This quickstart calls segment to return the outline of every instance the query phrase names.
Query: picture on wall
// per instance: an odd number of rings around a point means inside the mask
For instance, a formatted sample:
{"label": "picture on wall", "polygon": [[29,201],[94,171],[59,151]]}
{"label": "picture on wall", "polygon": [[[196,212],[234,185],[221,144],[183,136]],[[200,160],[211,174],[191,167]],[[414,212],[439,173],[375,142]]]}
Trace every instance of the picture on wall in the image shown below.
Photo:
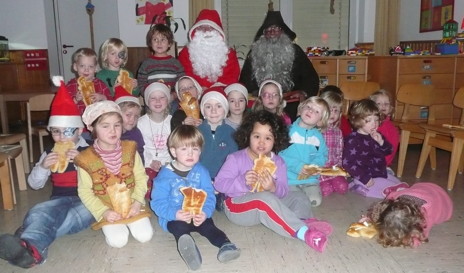
{"label": "picture on wall", "polygon": [[420,32],[425,32],[441,30],[443,29],[443,24],[449,20],[453,19],[454,9],[454,0],[421,0],[420,15]]}
{"label": "picture on wall", "polygon": [[139,25],[147,24],[149,25],[158,23],[165,24],[166,17],[172,17],[173,13],[173,0],[135,0],[136,24],[141,24]]}

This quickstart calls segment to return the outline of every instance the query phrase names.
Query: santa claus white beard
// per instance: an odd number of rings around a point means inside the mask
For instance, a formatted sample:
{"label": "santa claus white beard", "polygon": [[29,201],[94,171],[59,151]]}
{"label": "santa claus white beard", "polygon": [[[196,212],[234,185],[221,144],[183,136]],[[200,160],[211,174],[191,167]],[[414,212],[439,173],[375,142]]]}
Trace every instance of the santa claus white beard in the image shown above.
{"label": "santa claus white beard", "polygon": [[262,36],[252,45],[251,52],[253,75],[258,85],[263,81],[267,79],[275,80],[281,84],[284,91],[292,90],[294,84],[292,80],[291,72],[295,56],[295,52],[293,44],[286,34],[281,34],[279,38],[268,39]]}
{"label": "santa claus white beard", "polygon": [[215,31],[209,31],[205,32],[201,31],[196,31],[194,37],[188,45],[189,53],[194,73],[202,78],[206,78],[211,82],[216,82],[219,77],[223,74],[223,68],[225,65],[228,58],[228,53],[229,49],[219,32]]}

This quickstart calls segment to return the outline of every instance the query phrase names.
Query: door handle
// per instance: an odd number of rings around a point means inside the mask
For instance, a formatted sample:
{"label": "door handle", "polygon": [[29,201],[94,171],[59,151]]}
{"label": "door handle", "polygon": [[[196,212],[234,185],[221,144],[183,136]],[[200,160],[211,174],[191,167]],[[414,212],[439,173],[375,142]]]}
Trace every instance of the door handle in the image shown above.
{"label": "door handle", "polygon": [[69,45],[63,44],[62,48],[63,47],[65,49],[70,47],[74,47],[74,45]]}

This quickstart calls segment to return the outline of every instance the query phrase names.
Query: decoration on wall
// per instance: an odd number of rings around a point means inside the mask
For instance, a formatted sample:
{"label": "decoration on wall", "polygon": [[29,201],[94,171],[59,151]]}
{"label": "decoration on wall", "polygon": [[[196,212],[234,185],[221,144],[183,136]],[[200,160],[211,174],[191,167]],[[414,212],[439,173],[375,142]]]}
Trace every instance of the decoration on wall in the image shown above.
{"label": "decoration on wall", "polygon": [[91,0],[88,0],[88,2],[86,6],[85,6],[87,14],[88,14],[89,18],[90,31],[91,39],[91,48],[94,49],[95,49],[94,42],[94,34],[93,19],[93,15],[95,7],[92,3]]}
{"label": "decoration on wall", "polygon": [[421,0],[420,15],[420,32],[434,31],[443,29],[443,24],[449,20],[453,19],[454,9],[454,0]]}
{"label": "decoration on wall", "polygon": [[173,17],[173,0],[135,0],[136,24],[147,24],[149,25],[153,23],[156,24],[160,23],[165,25],[166,21],[166,17]]}

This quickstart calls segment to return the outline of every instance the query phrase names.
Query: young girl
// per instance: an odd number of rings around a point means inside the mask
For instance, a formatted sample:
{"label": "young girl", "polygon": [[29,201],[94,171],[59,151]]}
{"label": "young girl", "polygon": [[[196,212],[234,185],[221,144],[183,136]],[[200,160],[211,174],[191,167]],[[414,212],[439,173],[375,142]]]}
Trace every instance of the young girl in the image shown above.
{"label": "young girl", "polygon": [[349,119],[355,131],[345,138],[343,153],[343,166],[350,174],[353,180],[349,186],[352,190],[364,196],[378,198],[383,198],[391,192],[399,189],[408,187],[408,184],[399,181],[396,177],[387,173],[385,156],[391,153],[392,149],[392,145],[377,131],[379,124],[379,111],[375,102],[369,99],[364,99],[352,104],[349,115]]}
{"label": "young girl", "polygon": [[122,69],[126,70],[129,74],[129,76],[133,79],[132,82],[133,89],[131,93],[132,95],[137,96],[140,94],[137,88],[137,81],[134,77],[131,71],[129,71],[123,68],[127,62],[128,58],[128,50],[126,46],[123,41],[117,38],[110,38],[105,41],[102,45],[100,49],[99,60],[100,58],[100,64],[102,68],[96,75],[96,77],[103,81],[106,84],[110,91],[112,96],[114,96],[114,88],[117,84],[116,81],[120,71]]}
{"label": "young girl", "polygon": [[[181,76],[175,85],[175,89],[177,97],[177,102],[182,98],[183,93],[189,92],[193,97],[199,101],[203,91],[201,87],[197,81],[193,77],[187,76]],[[202,123],[202,119],[196,119],[192,117],[188,117],[182,108],[178,108],[172,115],[171,124],[172,131],[178,126],[182,124],[198,126]]]}
{"label": "young girl", "polygon": [[131,141],[121,141],[122,125],[122,116],[119,106],[111,101],[101,101],[87,107],[82,117],[84,122],[94,138],[94,144],[76,157],[74,161],[78,168],[78,194],[84,204],[97,221],[91,228],[96,229],[102,228],[107,244],[113,247],[120,248],[126,245],[128,241],[129,231],[138,242],[147,242],[152,238],[153,230],[149,218],[149,213],[144,209],[145,202],[144,197],[147,190],[147,177],[141,159],[136,150],[136,143]]}
{"label": "young girl", "polygon": [[377,105],[379,109],[380,115],[380,124],[378,130],[392,146],[392,152],[385,157],[388,170],[391,174],[394,174],[390,167],[396,155],[399,145],[400,135],[397,128],[391,120],[391,115],[394,109],[391,103],[392,102],[390,93],[385,90],[381,89],[373,93],[369,98],[374,101]]}
{"label": "young girl", "polygon": [[142,134],[145,145],[144,148],[144,155],[146,172],[149,176],[148,185],[148,192],[150,192],[153,179],[159,171],[162,166],[167,164],[172,160],[167,146],[167,140],[171,132],[171,128],[170,124],[172,116],[169,113],[169,106],[171,101],[170,90],[165,84],[157,82],[153,82],[145,89],[144,96],[145,101],[148,109],[146,114],[139,118],[137,125]]}
{"label": "young girl", "polygon": [[236,130],[241,123],[248,103],[248,91],[245,86],[239,83],[235,83],[226,87],[224,91],[226,93],[229,106],[229,111],[228,116],[225,120],[225,123],[229,125]]}
{"label": "young girl", "polygon": [[[340,129],[342,132],[343,137],[345,137],[349,135],[352,131],[352,129],[351,125],[346,116],[341,113],[339,125]],[[343,102],[344,98],[344,94],[338,86],[332,85],[327,85],[321,90],[319,95],[322,96],[324,93],[329,91],[334,92],[339,95],[342,99]]]}
{"label": "young girl", "polygon": [[152,55],[144,60],[140,66],[137,73],[138,86],[142,91],[151,83],[160,81],[167,85],[171,89],[179,78],[184,75],[184,69],[180,62],[174,57],[168,54],[169,49],[174,43],[174,37],[172,31],[168,26],[161,24],[157,24],[149,28],[146,37],[146,43],[152,54]]}
{"label": "young girl", "polygon": [[[328,127],[324,130],[322,132],[324,138],[328,149],[328,159],[325,166],[327,167],[338,166],[342,166],[343,142],[343,137],[342,132],[339,126],[343,101],[343,97],[337,93],[332,91],[326,91],[319,96],[327,102],[330,109],[330,114],[328,122]],[[334,192],[342,194],[346,193],[348,189],[348,183],[345,177],[341,176],[320,176],[320,185],[322,196],[327,196]]]}
{"label": "young girl", "polygon": [[447,221],[452,217],[453,209],[453,204],[448,194],[440,187],[433,183],[428,183],[423,182],[412,185],[410,188],[395,192],[390,193],[384,200],[374,204],[370,209],[367,216],[372,220],[378,232],[378,242],[385,247],[394,246],[417,247],[422,243],[427,242],[430,231],[433,226]]}
{"label": "young girl", "polygon": [[[223,263],[230,261],[239,257],[240,251],[221,230],[216,227],[212,218],[216,200],[208,171],[202,164],[198,163],[204,141],[202,135],[194,126],[182,125],[174,129],[168,140],[168,146],[175,160],[161,170],[155,181],[155,186],[152,196],[151,207],[157,215],[160,226],[174,235],[180,255],[191,270],[198,270],[201,265],[201,255],[190,233],[197,232],[204,236],[214,245],[219,248],[217,259]],[[184,197],[180,190],[183,187],[190,187],[207,192],[206,198],[200,214],[192,215],[191,211],[183,211],[182,206]]]}
{"label": "young girl", "polygon": [[260,85],[258,96],[252,107],[252,111],[262,110],[266,110],[279,116],[283,119],[285,125],[290,125],[291,121],[290,117],[284,112],[284,110],[286,103],[282,96],[283,92],[281,85],[277,82],[273,80],[264,80]]}
{"label": "young girl", "polygon": [[[332,231],[330,224],[312,218],[311,206],[307,197],[301,192],[289,192],[286,166],[283,160],[277,153],[288,146],[289,142],[288,131],[281,118],[265,110],[260,110],[249,114],[238,129],[235,136],[240,150],[234,153],[230,154],[216,177],[214,187],[220,192],[225,193],[224,210],[226,215],[230,221],[238,225],[247,226],[262,224],[282,236],[298,238],[319,252],[324,251],[328,238]],[[267,156],[273,161],[277,168],[274,176],[267,172],[259,176],[253,169],[254,161],[261,154]],[[251,192],[255,183],[260,183],[263,188],[261,192]]]}
{"label": "young girl", "polygon": [[290,146],[278,154],[284,159],[287,166],[287,170],[288,182],[292,191],[301,191],[307,194],[311,202],[311,206],[319,206],[322,199],[321,189],[319,185],[319,179],[318,175],[314,175],[307,178],[299,180],[298,175],[306,173],[303,165],[312,164],[319,166],[325,166],[327,159],[327,147],[320,130],[326,128],[329,116],[329,109],[327,103],[322,99],[316,96],[313,96],[300,103],[297,110],[298,119],[289,127]]}

